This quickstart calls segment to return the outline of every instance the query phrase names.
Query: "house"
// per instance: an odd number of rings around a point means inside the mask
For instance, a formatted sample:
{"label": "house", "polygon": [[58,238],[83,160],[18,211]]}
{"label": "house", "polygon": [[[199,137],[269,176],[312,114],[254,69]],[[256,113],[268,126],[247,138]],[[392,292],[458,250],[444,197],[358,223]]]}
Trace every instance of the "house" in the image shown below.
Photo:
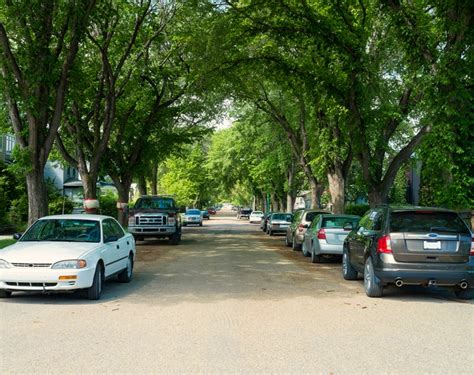
{"label": "house", "polygon": [[15,143],[15,137],[12,135],[7,134],[5,135],[0,134],[0,160],[6,163],[11,163],[12,161],[12,154]]}

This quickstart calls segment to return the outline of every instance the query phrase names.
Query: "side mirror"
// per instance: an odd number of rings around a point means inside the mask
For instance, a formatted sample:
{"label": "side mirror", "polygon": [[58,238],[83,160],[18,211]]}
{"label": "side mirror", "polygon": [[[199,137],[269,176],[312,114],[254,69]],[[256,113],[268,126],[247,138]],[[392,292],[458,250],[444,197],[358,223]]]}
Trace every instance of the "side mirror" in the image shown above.
{"label": "side mirror", "polygon": [[111,236],[106,237],[104,241],[104,243],[113,242],[117,241],[119,238],[119,237],[115,235],[111,235]]}
{"label": "side mirror", "polygon": [[303,228],[307,229],[308,227],[309,229],[309,224],[303,224]]}
{"label": "side mirror", "polygon": [[21,237],[22,237],[23,233],[14,233],[13,235],[13,239],[18,241]]}
{"label": "side mirror", "polygon": [[345,223],[343,229],[346,231],[351,231],[353,230],[353,226],[352,223]]}

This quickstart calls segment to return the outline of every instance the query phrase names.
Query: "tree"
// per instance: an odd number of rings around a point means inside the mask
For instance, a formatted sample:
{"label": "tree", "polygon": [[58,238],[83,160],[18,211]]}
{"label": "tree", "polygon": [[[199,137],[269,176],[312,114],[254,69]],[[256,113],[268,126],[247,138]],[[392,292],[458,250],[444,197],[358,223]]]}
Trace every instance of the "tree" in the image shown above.
{"label": "tree", "polygon": [[4,21],[0,22],[0,60],[2,93],[7,104],[10,119],[16,138],[17,143],[25,161],[26,178],[28,195],[28,221],[31,225],[36,219],[47,214],[48,209],[47,192],[43,177],[44,167],[50,153],[58,130],[61,124],[61,119],[72,66],[75,59],[90,16],[95,5],[95,0],[71,2],[67,1],[26,1],[12,2],[3,0],[0,4],[0,11]]}

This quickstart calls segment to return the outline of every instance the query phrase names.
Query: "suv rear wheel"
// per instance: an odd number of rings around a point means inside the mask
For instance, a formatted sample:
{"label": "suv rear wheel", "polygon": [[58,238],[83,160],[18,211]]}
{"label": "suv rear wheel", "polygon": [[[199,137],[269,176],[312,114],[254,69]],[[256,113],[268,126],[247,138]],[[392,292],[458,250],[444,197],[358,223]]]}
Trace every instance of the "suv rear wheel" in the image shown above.
{"label": "suv rear wheel", "polygon": [[342,268],[343,278],[346,280],[356,280],[357,278],[357,272],[351,264],[350,261],[349,256],[346,249],[344,249],[343,252],[342,264]]}
{"label": "suv rear wheel", "polygon": [[383,292],[383,286],[377,281],[374,270],[373,262],[371,257],[367,257],[364,268],[364,286],[367,296],[372,297],[378,297],[382,296]]}

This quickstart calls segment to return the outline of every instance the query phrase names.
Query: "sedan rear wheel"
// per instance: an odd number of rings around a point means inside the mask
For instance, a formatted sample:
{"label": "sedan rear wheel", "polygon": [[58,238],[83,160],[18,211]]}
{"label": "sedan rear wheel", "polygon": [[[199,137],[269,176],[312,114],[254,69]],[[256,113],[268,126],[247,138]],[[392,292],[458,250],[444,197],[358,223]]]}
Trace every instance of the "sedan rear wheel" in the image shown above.
{"label": "sedan rear wheel", "polygon": [[293,251],[297,251],[301,250],[301,245],[299,244],[297,244],[295,235],[293,235],[292,247]]}
{"label": "sedan rear wheel", "polygon": [[292,245],[288,238],[288,232],[285,237],[285,243],[286,247],[291,247]]}
{"label": "sedan rear wheel", "polygon": [[302,252],[305,257],[309,257],[311,255],[309,251],[307,251],[306,246],[306,241],[303,240],[302,247]]}
{"label": "sedan rear wheel", "polygon": [[382,296],[383,292],[383,286],[378,282],[374,271],[373,262],[371,258],[372,257],[368,257],[365,263],[364,272],[364,286],[367,296],[372,297],[378,297]]}

